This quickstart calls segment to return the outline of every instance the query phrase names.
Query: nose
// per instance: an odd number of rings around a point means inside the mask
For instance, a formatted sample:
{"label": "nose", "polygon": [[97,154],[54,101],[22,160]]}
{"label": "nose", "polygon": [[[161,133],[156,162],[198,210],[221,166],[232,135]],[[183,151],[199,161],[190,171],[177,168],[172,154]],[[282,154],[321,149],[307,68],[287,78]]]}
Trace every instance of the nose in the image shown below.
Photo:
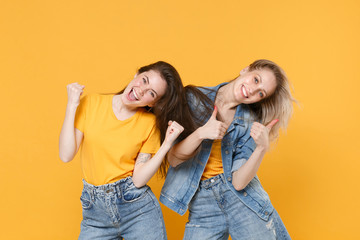
{"label": "nose", "polygon": [[142,96],[144,95],[144,91],[140,86],[139,89],[138,93]]}
{"label": "nose", "polygon": [[144,96],[145,90],[146,92],[146,87],[144,86],[140,86],[139,89],[139,94],[142,96]]}
{"label": "nose", "polygon": [[249,95],[251,95],[251,96],[256,94],[261,90],[256,86],[252,86],[254,87],[250,87],[249,90]]}

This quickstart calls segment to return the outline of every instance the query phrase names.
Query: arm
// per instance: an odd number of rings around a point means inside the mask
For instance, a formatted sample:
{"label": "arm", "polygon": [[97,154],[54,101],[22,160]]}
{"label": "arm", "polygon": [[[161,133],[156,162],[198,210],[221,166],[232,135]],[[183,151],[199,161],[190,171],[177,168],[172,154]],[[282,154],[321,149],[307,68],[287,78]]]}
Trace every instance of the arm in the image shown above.
{"label": "arm", "polygon": [[254,151],[244,165],[242,165],[237,171],[233,172],[233,176],[232,183],[235,189],[239,191],[245,188],[249,183],[255,176],[259,168],[263,158],[269,147],[269,133],[271,129],[276,123],[278,121],[277,119],[272,121],[266,126],[256,122],[253,125],[251,129],[250,135],[254,140],[257,146]]}
{"label": "arm", "polygon": [[77,108],[80,102],[80,95],[82,94],[84,86],[80,85],[76,83],[73,83],[68,85],[67,84],[68,100],[65,117],[61,131],[59,141],[59,153],[60,159],[64,162],[68,162],[72,160],[77,152],[79,148],[83,138],[83,133],[79,130],[74,127],[75,116]]}
{"label": "arm", "polygon": [[157,171],[161,164],[163,159],[167,153],[170,149],[173,143],[183,130],[184,130],[182,126],[175,122],[169,122],[169,126],[167,129],[165,139],[163,143],[157,153],[151,158],[151,154],[147,153],[139,153],[135,163],[132,179],[135,186],[139,188],[145,185]]}
{"label": "arm", "polygon": [[200,127],[191,134],[181,142],[173,146],[168,155],[168,160],[171,166],[174,167],[184,162],[193,156],[203,140],[205,139],[209,139],[213,140],[218,139],[222,139],[226,132],[227,128],[226,124],[220,121],[216,120],[217,110],[216,105],[213,112],[213,113],[206,124]]}

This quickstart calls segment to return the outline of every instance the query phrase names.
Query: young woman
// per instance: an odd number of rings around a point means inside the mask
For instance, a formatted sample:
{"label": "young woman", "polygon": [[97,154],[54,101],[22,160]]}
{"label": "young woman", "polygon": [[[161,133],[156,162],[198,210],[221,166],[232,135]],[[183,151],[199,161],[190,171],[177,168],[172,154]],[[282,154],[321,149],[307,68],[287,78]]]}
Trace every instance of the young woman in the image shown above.
{"label": "young woman", "polygon": [[182,215],[189,209],[189,220],[186,226],[184,239],[228,239],[229,235],[234,239],[291,239],[277,212],[273,207],[267,194],[263,189],[256,174],[263,158],[269,147],[270,139],[275,139],[280,127],[285,129],[292,112],[292,98],[286,76],[282,69],[272,62],[267,60],[257,60],[241,71],[240,76],[228,83],[223,83],[215,87],[189,91],[188,101],[194,115],[194,121],[200,126],[184,140],[178,143],[170,150],[168,158],[171,166],[168,171],[167,177],[160,196],[160,201],[173,210]]}
{"label": "young woman", "polygon": [[79,239],[160,239],[166,239],[166,233],[162,213],[158,202],[151,190],[146,184],[159,168],[165,156],[175,140],[184,129],[179,123],[186,125],[186,115],[180,115],[184,105],[185,95],[180,77],[174,67],[162,61],[140,68],[137,74],[124,90],[117,94],[104,95],[98,94],[87,95],[80,100],[80,96],[83,92],[84,86],[76,83],[67,85],[68,99],[66,114],[60,135],[59,148],[61,161],[68,162],[72,160],[82,144],[80,155],[82,166],[84,188],[82,194],[81,199],[83,210],[83,217]]}

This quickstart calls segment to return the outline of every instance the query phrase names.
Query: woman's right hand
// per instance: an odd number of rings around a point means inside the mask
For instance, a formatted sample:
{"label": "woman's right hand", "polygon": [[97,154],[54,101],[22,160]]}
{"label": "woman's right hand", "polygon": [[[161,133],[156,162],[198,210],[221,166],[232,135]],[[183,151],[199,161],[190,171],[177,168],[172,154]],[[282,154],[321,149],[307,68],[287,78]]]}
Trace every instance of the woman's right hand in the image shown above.
{"label": "woman's right hand", "polygon": [[72,83],[67,85],[68,101],[68,105],[70,106],[77,107],[80,103],[80,97],[83,92],[83,90],[85,86],[77,83]]}
{"label": "woman's right hand", "polygon": [[200,136],[201,139],[212,139],[210,140],[222,139],[224,136],[227,130],[227,125],[224,123],[216,119],[217,113],[217,108],[215,105],[212,115],[209,119],[207,123],[198,129]]}
{"label": "woman's right hand", "polygon": [[175,121],[169,121],[168,123],[168,127],[166,133],[165,139],[164,142],[169,142],[167,143],[172,144],[183,131],[184,129],[180,124]]}

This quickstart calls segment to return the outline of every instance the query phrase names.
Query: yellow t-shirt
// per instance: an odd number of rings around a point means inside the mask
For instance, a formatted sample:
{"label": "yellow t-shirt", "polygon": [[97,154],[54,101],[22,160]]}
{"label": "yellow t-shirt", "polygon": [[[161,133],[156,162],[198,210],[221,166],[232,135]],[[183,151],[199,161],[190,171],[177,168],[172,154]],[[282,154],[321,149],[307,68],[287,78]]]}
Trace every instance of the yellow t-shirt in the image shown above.
{"label": "yellow t-shirt", "polygon": [[112,105],[113,95],[108,95],[92,94],[82,98],[75,117],[75,127],[79,130],[84,133],[80,154],[83,176],[88,183],[95,185],[101,185],[114,182],[132,175],[136,158],[139,152],[152,154],[156,153],[160,146],[160,135],[159,130],[155,127],[156,119],[154,115],[145,111],[144,109],[139,109],[133,116],[123,121],[117,119],[113,111]]}
{"label": "yellow t-shirt", "polygon": [[204,170],[201,180],[205,180],[211,178],[224,172],[223,169],[221,151],[221,140],[214,140],[212,146],[210,155],[207,163]]}

